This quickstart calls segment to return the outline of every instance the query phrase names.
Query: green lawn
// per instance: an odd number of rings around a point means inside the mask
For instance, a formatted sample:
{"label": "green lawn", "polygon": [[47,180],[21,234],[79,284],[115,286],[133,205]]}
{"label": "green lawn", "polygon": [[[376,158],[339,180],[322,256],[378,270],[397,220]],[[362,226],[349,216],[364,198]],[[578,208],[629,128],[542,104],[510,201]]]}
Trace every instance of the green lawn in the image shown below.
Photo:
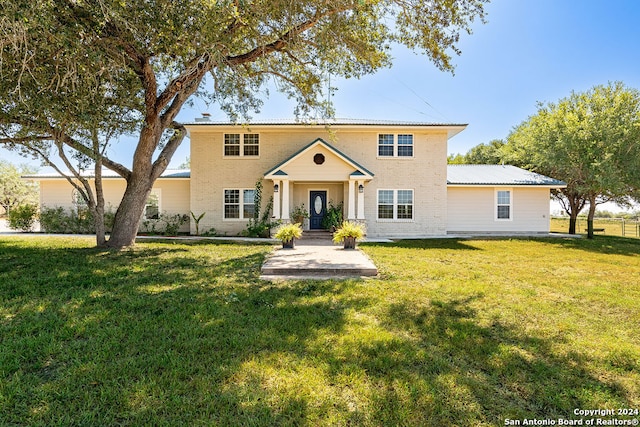
{"label": "green lawn", "polygon": [[34,238],[0,238],[0,425],[208,425],[271,426],[361,425],[392,426],[505,425],[505,419],[574,418],[573,409],[640,408],[640,240],[598,236],[595,240],[434,240],[361,245],[382,271],[379,279],[338,281],[297,281],[274,284],[259,280],[259,267],[272,246],[210,243],[141,242],[132,250],[119,253],[94,249],[92,239]]}

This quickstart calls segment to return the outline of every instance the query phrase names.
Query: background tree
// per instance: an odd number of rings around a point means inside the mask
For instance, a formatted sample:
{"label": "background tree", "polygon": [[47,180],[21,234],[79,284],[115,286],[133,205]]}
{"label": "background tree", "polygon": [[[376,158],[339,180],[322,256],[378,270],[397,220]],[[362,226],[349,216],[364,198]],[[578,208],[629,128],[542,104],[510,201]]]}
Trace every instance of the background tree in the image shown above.
{"label": "background tree", "polygon": [[33,183],[21,179],[22,175],[32,174],[38,171],[28,165],[17,166],[0,159],[0,205],[4,210],[6,214],[10,213],[11,209],[20,205],[29,204],[38,205],[38,187]]}
{"label": "background tree", "polygon": [[190,169],[190,156],[187,156],[183,162],[179,165],[179,169]]}
{"label": "background tree", "polygon": [[[133,244],[147,197],[156,179],[165,169],[187,132],[175,119],[182,107],[195,95],[219,104],[234,120],[260,108],[264,85],[275,81],[278,89],[298,101],[297,115],[305,115],[316,109],[331,112],[322,100],[323,79],[328,73],[348,78],[363,76],[391,64],[390,53],[393,43],[401,43],[426,55],[441,70],[452,70],[450,53],[460,53],[456,47],[461,32],[470,32],[470,23],[476,18],[484,19],[483,0],[438,0],[427,3],[421,0],[249,1],[187,1],[154,0],[142,2],[63,0],[35,2],[4,2],[0,18],[0,106],[0,142],[29,150],[45,141],[52,141],[58,152],[95,162],[96,175],[99,163],[115,171],[126,180],[126,189],[118,208],[108,246],[119,248]],[[108,159],[99,138],[114,122],[104,117],[129,117],[135,122],[138,139],[130,168]],[[43,150],[39,155],[51,156]]]}
{"label": "background tree", "polygon": [[576,217],[588,203],[588,237],[593,238],[593,220],[597,204],[613,201],[623,206],[628,205],[630,199],[637,196],[640,185],[640,94],[637,90],[629,88],[619,81],[605,86],[597,86],[584,93],[574,93],[556,103],[540,104],[537,113],[514,129],[509,137],[505,151],[508,161],[534,171],[565,181],[568,187],[553,193],[570,216],[570,233],[575,233]]}
{"label": "background tree", "polygon": [[503,149],[505,142],[499,139],[495,139],[485,144],[480,144],[471,148],[465,155],[457,154],[448,156],[448,164],[500,164],[503,159]]}
{"label": "background tree", "polygon": [[454,153],[456,154],[452,154],[448,155],[447,159],[447,163],[450,164],[466,164],[466,160],[465,155],[458,153]]}
{"label": "background tree", "polygon": [[480,144],[470,149],[465,156],[465,160],[467,164],[486,164],[491,165],[500,164],[503,159],[503,152],[502,152],[505,142],[499,139],[495,139],[486,144]]}

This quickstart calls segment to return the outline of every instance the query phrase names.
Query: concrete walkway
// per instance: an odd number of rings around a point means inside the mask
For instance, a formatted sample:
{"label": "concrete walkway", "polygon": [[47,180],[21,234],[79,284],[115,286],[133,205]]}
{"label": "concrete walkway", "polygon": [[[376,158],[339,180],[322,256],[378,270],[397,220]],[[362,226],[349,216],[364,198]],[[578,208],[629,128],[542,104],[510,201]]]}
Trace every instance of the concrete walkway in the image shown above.
{"label": "concrete walkway", "polygon": [[334,245],[328,240],[303,240],[296,240],[294,249],[284,249],[280,247],[270,254],[262,266],[260,278],[266,280],[301,279],[322,279],[373,276],[377,276],[377,268],[365,254],[359,250],[344,250],[342,245]]}

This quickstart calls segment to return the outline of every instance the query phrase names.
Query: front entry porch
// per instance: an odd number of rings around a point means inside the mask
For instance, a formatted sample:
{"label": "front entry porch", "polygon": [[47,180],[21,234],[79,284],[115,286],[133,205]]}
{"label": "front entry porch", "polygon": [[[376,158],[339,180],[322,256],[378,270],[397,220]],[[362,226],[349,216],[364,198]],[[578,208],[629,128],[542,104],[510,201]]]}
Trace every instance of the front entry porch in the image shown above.
{"label": "front entry porch", "polygon": [[321,139],[317,139],[279,164],[275,166],[264,175],[264,179],[273,181],[273,218],[283,222],[300,221],[292,218],[292,211],[305,210],[307,220],[302,223],[305,230],[326,228],[323,219],[332,207],[342,206],[341,213],[344,220],[365,222],[365,199],[367,195],[366,184],[373,179],[374,174]]}
{"label": "front entry porch", "polygon": [[273,184],[274,191],[273,208],[273,218],[285,222],[299,221],[295,218],[292,218],[292,214],[295,210],[304,209],[306,217],[303,223],[303,230],[321,230],[326,229],[324,220],[327,212],[340,207],[343,220],[365,222],[365,180],[352,180],[341,182],[305,182],[274,179]]}

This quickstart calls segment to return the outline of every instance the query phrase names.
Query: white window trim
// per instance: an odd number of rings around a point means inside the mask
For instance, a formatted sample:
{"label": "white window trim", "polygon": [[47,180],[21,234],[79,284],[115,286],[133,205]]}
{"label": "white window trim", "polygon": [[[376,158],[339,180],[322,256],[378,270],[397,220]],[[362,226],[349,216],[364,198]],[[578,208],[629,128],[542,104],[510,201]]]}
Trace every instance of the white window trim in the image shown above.
{"label": "white window trim", "polygon": [[[153,188],[150,193],[150,196],[154,194],[157,198],[158,202],[158,215],[160,216],[162,212],[162,204],[161,189],[157,188]],[[147,221],[146,214],[147,207],[148,205],[147,201],[145,201],[145,206],[142,214],[142,218]],[[151,220],[158,220],[156,219],[148,219]]]}
{"label": "white window trim", "polygon": [[[494,221],[501,222],[506,222],[513,221],[514,213],[513,204],[514,206],[514,200],[513,202],[514,194],[513,189],[509,187],[498,187],[500,188],[495,188],[494,193]],[[498,191],[509,191],[510,194],[509,199],[509,218],[498,218]],[[502,204],[499,206],[506,206],[508,205]]]}
{"label": "white window trim", "polygon": [[[415,159],[415,135],[411,133],[386,133],[382,132],[377,134],[376,145],[376,155],[377,159],[383,159],[406,160]],[[398,156],[398,147],[400,146],[398,143],[398,135],[411,135],[412,139],[412,145],[411,143],[412,151],[412,156]],[[379,145],[380,135],[393,135],[393,156],[380,156],[379,151],[380,143]]]}
{"label": "white window trim", "polygon": [[[250,132],[240,133],[227,132],[222,134],[222,154],[223,158],[228,159],[240,159],[244,158],[251,159],[259,159],[262,151],[262,138],[260,133],[254,133]],[[225,139],[225,135],[229,135],[234,134],[240,135],[239,154],[238,156],[228,155],[225,154],[225,146],[226,148]],[[249,134],[254,135],[258,135],[258,155],[244,155],[244,141],[245,135]]]}
{"label": "white window trim", "polygon": [[[222,217],[223,221],[236,222],[241,222],[239,221],[245,222],[254,217],[248,218],[244,218],[244,190],[250,190],[255,191],[255,188],[224,188],[222,192]],[[225,205],[226,207],[225,198],[225,192],[228,190],[239,190],[240,193],[239,198],[239,212],[240,218],[225,218]]]}
{"label": "white window trim", "polygon": [[[394,189],[386,188],[380,188],[376,190],[376,222],[409,223],[415,222],[416,212],[415,189],[405,188]],[[412,191],[412,219],[399,218],[397,217],[398,213],[398,191]],[[380,203],[379,199],[380,191],[393,191],[393,218],[379,218],[379,207]]]}

